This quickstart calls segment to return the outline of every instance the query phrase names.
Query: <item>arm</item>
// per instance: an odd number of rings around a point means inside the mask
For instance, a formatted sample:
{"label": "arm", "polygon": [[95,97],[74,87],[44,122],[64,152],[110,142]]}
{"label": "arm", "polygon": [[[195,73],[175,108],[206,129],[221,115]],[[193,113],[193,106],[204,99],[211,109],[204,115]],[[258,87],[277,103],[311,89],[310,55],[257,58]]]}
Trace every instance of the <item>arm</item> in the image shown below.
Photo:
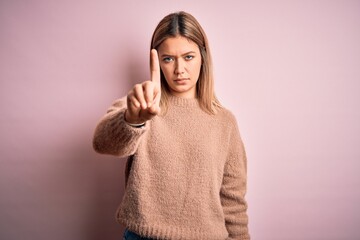
{"label": "arm", "polygon": [[229,235],[227,240],[249,240],[250,238],[248,230],[247,203],[245,197],[247,182],[247,162],[245,150],[239,132],[235,118],[235,122],[231,132],[228,155],[224,170],[223,181],[220,193],[225,218],[225,222]]}
{"label": "arm", "polygon": [[146,130],[146,128],[138,128],[130,126],[124,119],[124,114],[127,108],[126,97],[124,97],[114,102],[114,103],[108,110],[106,115],[101,119],[96,128],[93,139],[93,147],[96,152],[104,154],[108,154],[115,155],[121,157],[125,157],[134,154],[140,142],[142,136]]}
{"label": "arm", "polygon": [[93,141],[94,150],[100,153],[115,155],[121,157],[125,157],[134,154],[140,142],[141,137],[147,129],[141,128],[136,128],[137,124],[146,122],[160,113],[161,86],[160,73],[160,68],[157,50],[153,49],[151,51],[151,81],[146,81],[140,84],[136,84],[129,92],[127,96],[115,102],[97,126],[95,130]]}

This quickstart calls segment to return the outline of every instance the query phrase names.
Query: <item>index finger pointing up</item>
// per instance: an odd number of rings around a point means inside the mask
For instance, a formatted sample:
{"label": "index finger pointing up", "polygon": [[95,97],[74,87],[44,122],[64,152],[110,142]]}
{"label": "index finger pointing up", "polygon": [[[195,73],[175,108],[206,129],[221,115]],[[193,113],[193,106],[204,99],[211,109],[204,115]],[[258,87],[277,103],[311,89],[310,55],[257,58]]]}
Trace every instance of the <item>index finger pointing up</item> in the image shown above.
{"label": "index finger pointing up", "polygon": [[156,49],[152,49],[151,52],[150,64],[151,76],[151,81],[160,85],[160,67],[159,63],[158,54]]}

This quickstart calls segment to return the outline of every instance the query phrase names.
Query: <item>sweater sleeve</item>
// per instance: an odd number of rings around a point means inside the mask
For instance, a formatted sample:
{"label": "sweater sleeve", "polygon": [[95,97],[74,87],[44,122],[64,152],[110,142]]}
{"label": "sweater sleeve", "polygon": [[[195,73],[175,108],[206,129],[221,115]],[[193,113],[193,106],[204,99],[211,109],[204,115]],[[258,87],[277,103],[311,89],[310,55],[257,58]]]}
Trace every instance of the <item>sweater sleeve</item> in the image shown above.
{"label": "sweater sleeve", "polygon": [[146,130],[146,128],[136,128],[131,126],[125,122],[124,118],[124,114],[127,107],[126,101],[126,97],[116,100],[113,104],[108,110],[104,117],[100,121],[96,127],[93,139],[93,147],[96,152],[104,154],[108,154],[117,156],[122,157],[126,157],[134,154],[140,142],[141,138]]}
{"label": "sweater sleeve", "polygon": [[225,218],[225,222],[229,235],[227,240],[250,240],[248,229],[247,203],[245,197],[247,185],[247,159],[243,143],[241,139],[235,117],[232,118],[233,126],[230,133],[228,157],[227,158],[224,169],[223,181],[220,193]]}

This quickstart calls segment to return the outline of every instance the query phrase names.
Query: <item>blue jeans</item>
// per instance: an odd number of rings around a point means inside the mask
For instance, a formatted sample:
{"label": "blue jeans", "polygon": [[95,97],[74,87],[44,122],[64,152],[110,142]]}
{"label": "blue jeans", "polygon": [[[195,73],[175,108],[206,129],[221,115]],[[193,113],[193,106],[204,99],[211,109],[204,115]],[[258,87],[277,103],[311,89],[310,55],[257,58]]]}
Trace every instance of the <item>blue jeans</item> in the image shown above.
{"label": "blue jeans", "polygon": [[142,237],[135,233],[130,231],[127,229],[126,228],[123,236],[123,240],[153,240],[150,238]]}

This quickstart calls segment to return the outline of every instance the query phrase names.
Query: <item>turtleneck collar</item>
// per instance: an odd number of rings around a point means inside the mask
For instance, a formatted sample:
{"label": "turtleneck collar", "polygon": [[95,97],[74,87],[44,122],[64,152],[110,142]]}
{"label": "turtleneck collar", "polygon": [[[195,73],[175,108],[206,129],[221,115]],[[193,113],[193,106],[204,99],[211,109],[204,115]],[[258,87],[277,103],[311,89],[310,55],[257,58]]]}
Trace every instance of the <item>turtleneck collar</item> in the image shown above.
{"label": "turtleneck collar", "polygon": [[168,100],[170,104],[182,107],[192,107],[199,106],[199,103],[197,98],[183,98],[172,95],[169,95],[168,98]]}

